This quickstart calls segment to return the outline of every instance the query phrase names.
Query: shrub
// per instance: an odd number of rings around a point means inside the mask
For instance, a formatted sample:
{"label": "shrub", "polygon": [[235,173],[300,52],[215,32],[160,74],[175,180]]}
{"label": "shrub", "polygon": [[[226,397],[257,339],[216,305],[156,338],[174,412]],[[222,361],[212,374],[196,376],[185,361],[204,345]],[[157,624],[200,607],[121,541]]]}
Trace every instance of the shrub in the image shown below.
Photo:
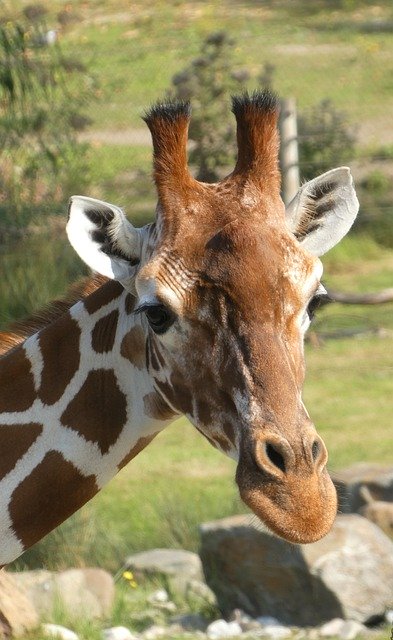
{"label": "shrub", "polygon": [[38,15],[32,21],[24,20],[3,22],[0,26],[0,168],[1,218],[16,225],[25,223],[23,214],[26,209],[63,201],[78,183],[78,191],[88,182],[86,155],[87,147],[78,143],[76,133],[78,128],[87,122],[82,113],[87,99],[91,97],[92,80],[80,64],[76,65],[69,59],[65,58],[56,39],[56,32],[48,30]]}

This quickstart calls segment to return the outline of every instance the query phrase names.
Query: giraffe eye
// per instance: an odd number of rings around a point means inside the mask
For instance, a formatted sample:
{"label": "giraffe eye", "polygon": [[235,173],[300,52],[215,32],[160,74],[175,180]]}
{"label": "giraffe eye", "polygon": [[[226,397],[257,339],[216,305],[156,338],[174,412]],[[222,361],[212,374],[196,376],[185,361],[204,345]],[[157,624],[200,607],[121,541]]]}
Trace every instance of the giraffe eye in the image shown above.
{"label": "giraffe eye", "polygon": [[173,323],[175,319],[173,312],[163,305],[159,304],[160,305],[153,305],[149,306],[144,310],[148,321],[150,326],[156,334],[162,334],[166,332]]}
{"label": "giraffe eye", "polygon": [[319,308],[332,301],[332,300],[326,291],[321,292],[316,294],[311,300],[307,308],[307,312],[310,320],[314,318],[316,312]]}

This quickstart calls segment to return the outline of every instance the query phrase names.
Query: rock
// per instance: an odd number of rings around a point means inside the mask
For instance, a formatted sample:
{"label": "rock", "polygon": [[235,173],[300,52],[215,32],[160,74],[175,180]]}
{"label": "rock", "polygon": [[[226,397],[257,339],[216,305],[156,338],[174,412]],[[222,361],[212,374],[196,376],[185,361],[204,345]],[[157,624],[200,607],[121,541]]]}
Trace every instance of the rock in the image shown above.
{"label": "rock", "polygon": [[260,616],[256,618],[256,620],[260,625],[265,626],[280,626],[281,623],[278,619],[271,616]]}
{"label": "rock", "polygon": [[186,597],[189,602],[192,602],[194,608],[199,610],[214,609],[218,609],[217,599],[214,593],[205,582],[201,582],[197,580],[192,580],[187,584],[186,593]]}
{"label": "rock", "polygon": [[15,579],[16,574],[6,573],[3,569],[0,572],[0,638],[18,637],[39,626],[39,617],[35,608],[24,589],[18,583]]}
{"label": "rock", "polygon": [[243,611],[240,609],[236,609],[232,611],[229,617],[229,621],[234,621],[238,623],[243,631],[249,631],[260,627],[260,625]]}
{"label": "rock", "polygon": [[321,626],[319,630],[319,635],[322,637],[334,637],[339,635],[343,626],[345,622],[342,618],[334,618]]}
{"label": "rock", "polygon": [[50,638],[55,638],[61,640],[79,640],[79,636],[72,631],[60,625],[52,624],[47,623],[42,625],[42,631],[45,637]]}
{"label": "rock", "polygon": [[164,589],[160,589],[150,594],[147,600],[148,604],[159,604],[166,603],[169,601],[169,597],[168,592]]}
{"label": "rock", "polygon": [[360,623],[356,621],[352,620],[346,620],[343,625],[339,633],[340,640],[353,640],[357,637],[365,633],[367,633],[367,629]]}
{"label": "rock", "polygon": [[154,625],[150,627],[143,633],[143,636],[144,640],[157,640],[164,637],[167,633],[167,629],[163,626],[158,625]]}
{"label": "rock", "polygon": [[219,640],[229,638],[235,638],[241,636],[242,630],[239,624],[235,621],[227,622],[223,619],[219,619],[208,625],[206,632],[209,640]]}
{"label": "rock", "polygon": [[43,570],[21,572],[14,575],[20,586],[24,587],[31,601],[41,616],[50,616],[56,603],[60,600],[68,616],[72,618],[85,618],[90,619],[106,617],[110,615],[114,600],[115,592],[114,581],[111,575],[102,569],[94,568],[87,568],[83,569],[71,569],[57,573]]}
{"label": "rock", "polygon": [[216,594],[220,608],[226,617],[233,609],[240,608],[253,618],[269,615],[281,620],[281,624],[301,626],[315,626],[337,617],[366,622],[376,616],[383,616],[386,609],[392,606],[393,592],[393,543],[373,524],[359,515],[338,515],[329,535],[317,542],[307,545],[293,545],[259,529],[257,524],[251,524],[249,516],[236,516],[204,524],[201,528],[202,545],[200,551],[207,582]]}
{"label": "rock", "polygon": [[365,463],[358,463],[345,469],[331,474],[338,493],[339,501],[338,511],[342,513],[351,513],[358,512],[359,508],[365,505],[365,501],[361,495],[361,487],[365,486],[369,489],[375,500],[387,502],[393,502],[393,466]]}
{"label": "rock", "polygon": [[365,505],[359,508],[358,513],[376,524],[378,526],[388,535],[393,535],[393,502],[387,502],[375,499],[370,490],[364,485],[359,488],[360,496],[365,500]]}
{"label": "rock", "polygon": [[149,551],[138,553],[128,557],[125,562],[126,566],[133,572],[136,577],[140,579],[144,576],[153,577],[165,576],[169,584],[170,588],[176,592],[185,593],[189,582],[195,580],[203,582],[203,574],[201,561],[198,555],[189,551],[172,549],[154,549]]}
{"label": "rock", "polygon": [[148,597],[147,602],[152,605],[152,606],[168,613],[172,613],[176,612],[177,608],[175,603],[169,600],[169,595],[165,589],[161,589],[154,592]]}
{"label": "rock", "polygon": [[175,625],[179,625],[182,630],[189,631],[205,631],[208,625],[207,621],[203,616],[199,614],[192,614],[188,614],[175,616],[171,618],[171,623]]}
{"label": "rock", "polygon": [[123,626],[114,627],[107,629],[103,630],[102,634],[103,640],[138,640],[136,636],[127,628]]}
{"label": "rock", "polygon": [[390,609],[386,611],[385,615],[385,619],[387,623],[393,625],[393,609]]}
{"label": "rock", "polygon": [[274,624],[272,625],[267,625],[263,627],[263,635],[274,640],[280,640],[285,638],[289,638],[292,634],[291,630],[288,626]]}

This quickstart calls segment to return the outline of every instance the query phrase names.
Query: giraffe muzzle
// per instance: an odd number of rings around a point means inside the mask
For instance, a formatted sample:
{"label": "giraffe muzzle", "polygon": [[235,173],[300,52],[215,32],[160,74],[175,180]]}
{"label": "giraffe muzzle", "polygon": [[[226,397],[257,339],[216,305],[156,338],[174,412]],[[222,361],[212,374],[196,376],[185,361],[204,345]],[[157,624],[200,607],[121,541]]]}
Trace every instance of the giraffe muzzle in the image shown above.
{"label": "giraffe muzzle", "polygon": [[239,460],[236,477],[242,499],[269,529],[279,536],[293,543],[308,543],[316,541],[328,533],[333,523],[337,509],[337,498],[334,486],[326,469],[327,451],[322,439],[311,429],[306,438],[297,438],[295,443],[290,444],[289,440],[273,432],[264,433],[253,442],[243,447]]}

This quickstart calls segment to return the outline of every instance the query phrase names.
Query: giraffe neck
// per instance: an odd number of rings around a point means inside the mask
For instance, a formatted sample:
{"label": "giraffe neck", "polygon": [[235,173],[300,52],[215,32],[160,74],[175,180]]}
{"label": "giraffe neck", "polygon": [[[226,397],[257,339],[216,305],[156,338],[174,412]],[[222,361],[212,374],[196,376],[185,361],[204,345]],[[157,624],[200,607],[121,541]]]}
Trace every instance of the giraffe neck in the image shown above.
{"label": "giraffe neck", "polygon": [[130,460],[142,450],[163,427],[174,418],[174,414],[155,391],[146,364],[146,340],[141,317],[132,313],[134,300],[118,283],[110,281],[84,300],[79,302],[57,320],[0,358],[0,564],[8,563],[57,526],[90,499]]}

